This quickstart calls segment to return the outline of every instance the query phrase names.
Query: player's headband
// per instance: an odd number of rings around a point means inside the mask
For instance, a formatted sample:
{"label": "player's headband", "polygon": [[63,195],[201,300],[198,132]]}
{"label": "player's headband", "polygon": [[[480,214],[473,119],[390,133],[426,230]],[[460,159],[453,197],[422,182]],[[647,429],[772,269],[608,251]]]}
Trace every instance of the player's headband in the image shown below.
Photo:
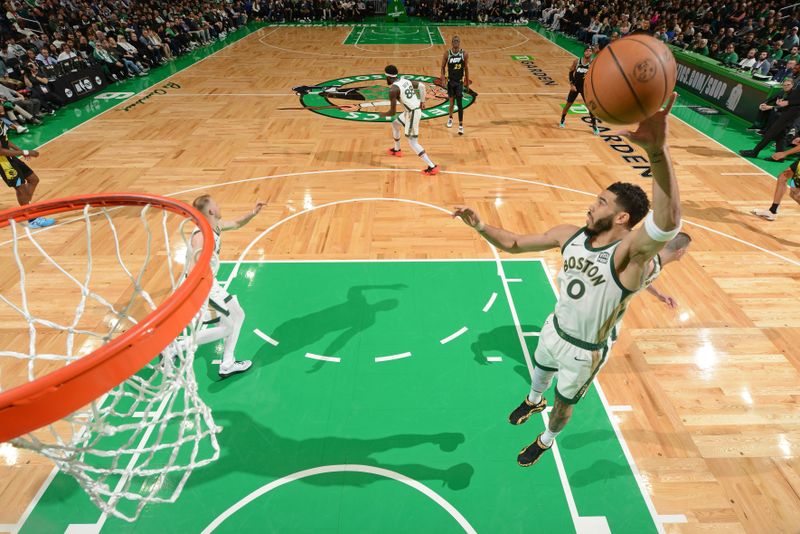
{"label": "player's headband", "polygon": [[390,70],[388,67],[384,72],[388,79],[389,78],[394,78],[398,77],[399,73],[396,69]]}

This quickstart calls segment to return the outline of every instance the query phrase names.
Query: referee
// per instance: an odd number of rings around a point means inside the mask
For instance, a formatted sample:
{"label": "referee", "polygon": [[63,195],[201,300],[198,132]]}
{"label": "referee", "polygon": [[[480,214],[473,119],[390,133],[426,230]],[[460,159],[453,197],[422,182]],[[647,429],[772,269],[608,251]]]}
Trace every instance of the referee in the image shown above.
{"label": "referee", "polygon": [[445,75],[445,69],[447,69],[447,87],[449,102],[449,118],[447,124],[448,129],[453,126],[453,115],[454,101],[457,100],[458,106],[458,116],[459,122],[458,135],[464,135],[463,118],[463,94],[465,90],[469,91],[468,58],[468,54],[460,47],[460,38],[455,34],[452,39],[452,47],[444,52],[441,68],[441,78],[444,79]]}

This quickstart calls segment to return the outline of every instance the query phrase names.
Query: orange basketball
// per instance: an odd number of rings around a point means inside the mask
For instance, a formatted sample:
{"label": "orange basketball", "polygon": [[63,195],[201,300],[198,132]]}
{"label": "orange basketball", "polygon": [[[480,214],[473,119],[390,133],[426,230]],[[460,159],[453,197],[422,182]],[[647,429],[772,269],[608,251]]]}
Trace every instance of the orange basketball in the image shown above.
{"label": "orange basketball", "polygon": [[592,113],[604,121],[613,124],[630,124],[637,123],[659,110],[673,92],[677,74],[676,63],[672,53],[664,43],[650,36],[642,34],[635,34],[613,41],[602,50],[592,62],[584,82],[584,93],[587,106]]}

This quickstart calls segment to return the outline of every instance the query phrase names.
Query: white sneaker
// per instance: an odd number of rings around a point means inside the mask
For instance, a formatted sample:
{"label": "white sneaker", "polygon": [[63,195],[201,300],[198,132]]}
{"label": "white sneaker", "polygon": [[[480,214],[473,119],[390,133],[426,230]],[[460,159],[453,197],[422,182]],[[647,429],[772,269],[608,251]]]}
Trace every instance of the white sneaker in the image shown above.
{"label": "white sneaker", "polygon": [[764,219],[768,221],[774,221],[778,215],[768,210],[754,209],[750,211],[752,214]]}
{"label": "white sneaker", "polygon": [[241,373],[247,371],[252,365],[252,361],[248,360],[238,361],[233,362],[230,366],[220,365],[219,372],[219,376],[224,379],[235,374]]}
{"label": "white sneaker", "polygon": [[453,124],[453,119],[451,118],[453,117],[449,118],[447,124],[447,128],[452,128]]}
{"label": "white sneaker", "polygon": [[460,135],[464,135],[464,129],[463,125],[459,125],[458,130],[458,134]]}

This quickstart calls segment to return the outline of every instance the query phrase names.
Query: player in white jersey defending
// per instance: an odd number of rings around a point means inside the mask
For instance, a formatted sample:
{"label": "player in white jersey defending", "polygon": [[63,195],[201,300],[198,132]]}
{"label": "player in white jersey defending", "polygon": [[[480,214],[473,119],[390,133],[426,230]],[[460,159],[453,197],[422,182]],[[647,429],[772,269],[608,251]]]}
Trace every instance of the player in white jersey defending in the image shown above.
{"label": "player in white jersey defending", "polygon": [[[222,361],[219,368],[219,377],[225,378],[248,370],[253,363],[249,360],[237,361],[234,356],[237,341],[244,321],[245,315],[235,295],[230,295],[215,278],[209,296],[209,307],[217,312],[217,318],[206,324],[218,323],[218,325],[203,329],[197,334],[196,343],[202,345],[224,338],[224,349]],[[255,217],[266,204],[258,200],[252,212],[234,221],[223,221],[221,210],[210,195],[203,195],[193,200],[193,206],[204,215],[212,227],[215,243],[211,263],[212,272],[216,278],[219,266],[219,255],[221,244],[221,232],[239,229]],[[191,238],[190,249],[187,253],[187,273],[198,259],[203,246],[203,235],[199,230],[195,230]]]}
{"label": "player in white jersey defending", "polygon": [[404,109],[391,123],[394,145],[388,152],[392,156],[401,157],[400,140],[401,126],[408,140],[409,144],[416,154],[428,165],[421,173],[428,175],[437,175],[440,168],[434,164],[418,141],[419,127],[425,100],[425,87],[423,83],[399,77],[398,68],[393,65],[388,65],[385,70],[387,83],[390,87],[390,110],[379,114],[384,117],[391,117],[397,114],[397,105],[399,100]]}
{"label": "player in white jersey defending", "polygon": [[[668,116],[677,95],[673,93],[666,107],[640,123],[637,130],[620,132],[646,151],[653,171],[653,212],[648,214],[649,202],[644,191],[636,185],[618,182],[603,190],[588,210],[585,226],[559,225],[540,235],[521,235],[484,224],[472,209],[459,206],[453,214],[475,229],[493,245],[507,252],[516,253],[540,251],[561,247],[564,262],[558,276],[560,298],[552,315],[545,321],[534,357],[534,373],[530,395],[510,414],[511,424],[522,424],[533,414],[544,410],[548,404],[541,394],[549,388],[554,376],[558,375],[555,403],[546,430],[518,454],[518,464],[524,467],[532,465],[548,450],[571,417],[574,406],[584,394],[605,361],[613,341],[611,335],[625,311],[631,297],[642,288],[651,268],[651,261],[665,245],[680,232],[680,205],[678,188],[667,145]],[[644,218],[644,224],[633,229]]]}

